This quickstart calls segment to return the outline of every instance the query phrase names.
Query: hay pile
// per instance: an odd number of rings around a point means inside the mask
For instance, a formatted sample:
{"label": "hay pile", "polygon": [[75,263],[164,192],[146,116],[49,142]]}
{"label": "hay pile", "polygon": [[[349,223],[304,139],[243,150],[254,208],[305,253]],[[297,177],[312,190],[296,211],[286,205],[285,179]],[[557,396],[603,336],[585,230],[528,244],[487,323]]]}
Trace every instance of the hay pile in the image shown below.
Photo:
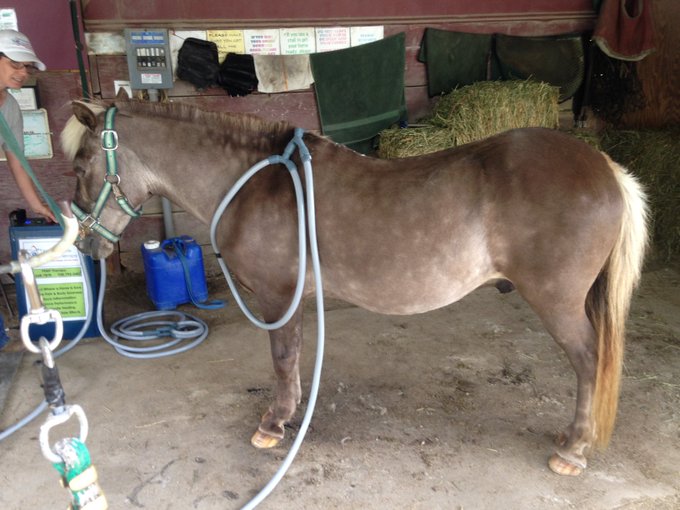
{"label": "hay pile", "polygon": [[559,123],[559,109],[558,104],[559,88],[541,82],[523,81],[487,81],[463,87],[441,97],[434,107],[431,123],[434,125],[451,129],[456,146],[485,138],[509,129],[534,126],[557,128]]}
{"label": "hay pile", "polygon": [[587,143],[597,150],[603,150],[601,144],[600,137],[599,133],[591,130],[585,129],[571,129],[563,131]]}
{"label": "hay pile", "polygon": [[604,132],[601,139],[603,149],[616,161],[630,169],[644,185],[650,201],[652,220],[652,238],[655,256],[667,262],[680,259],[680,129],[656,131],[641,131],[613,130]]}
{"label": "hay pile", "polygon": [[493,81],[479,82],[460,88],[440,97],[433,109],[432,115],[425,121],[427,125],[423,127],[403,129],[391,129],[381,132],[378,153],[380,158],[393,158],[420,155],[471,142],[514,128],[538,126],[557,129],[559,121],[559,110],[558,106],[559,88],[544,83],[517,80],[515,81]]}
{"label": "hay pile", "polygon": [[397,128],[385,130],[380,133],[380,141],[378,149],[378,156],[385,159],[394,158],[399,158],[422,155],[452,147],[454,143],[451,130],[430,125],[415,127],[404,129]]}

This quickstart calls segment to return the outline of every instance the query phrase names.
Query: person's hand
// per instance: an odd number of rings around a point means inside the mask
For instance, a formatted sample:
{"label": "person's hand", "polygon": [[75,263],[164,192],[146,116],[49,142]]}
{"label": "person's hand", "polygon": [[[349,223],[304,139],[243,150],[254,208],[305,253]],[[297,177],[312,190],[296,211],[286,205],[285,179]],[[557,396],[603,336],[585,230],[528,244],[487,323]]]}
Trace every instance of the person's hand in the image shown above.
{"label": "person's hand", "polygon": [[41,203],[37,206],[31,208],[34,212],[43,217],[55,223],[57,222],[55,216],[51,210],[46,204]]}

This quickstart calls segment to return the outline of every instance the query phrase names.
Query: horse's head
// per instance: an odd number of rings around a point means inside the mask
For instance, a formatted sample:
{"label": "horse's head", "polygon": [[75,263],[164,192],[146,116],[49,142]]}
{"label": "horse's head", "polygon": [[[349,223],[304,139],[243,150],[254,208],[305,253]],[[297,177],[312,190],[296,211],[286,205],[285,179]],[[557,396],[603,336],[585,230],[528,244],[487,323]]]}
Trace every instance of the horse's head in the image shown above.
{"label": "horse's head", "polygon": [[96,259],[104,259],[113,252],[114,244],[132,217],[137,214],[135,210],[149,196],[139,179],[135,179],[130,167],[138,166],[136,155],[127,149],[113,126],[113,116],[110,110],[100,104],[77,101],[73,103],[74,114],[67,123],[61,135],[61,142],[65,154],[73,163],[73,167],[77,177],[77,184],[73,209],[80,222],[82,232],[77,247],[84,253],[92,255]]}

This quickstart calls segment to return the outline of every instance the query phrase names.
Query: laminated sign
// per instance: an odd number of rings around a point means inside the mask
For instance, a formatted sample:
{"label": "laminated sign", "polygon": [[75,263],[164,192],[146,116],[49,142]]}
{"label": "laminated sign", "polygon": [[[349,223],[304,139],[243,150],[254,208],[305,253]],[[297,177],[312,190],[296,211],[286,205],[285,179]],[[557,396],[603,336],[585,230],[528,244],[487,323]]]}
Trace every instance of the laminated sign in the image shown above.
{"label": "laminated sign", "polygon": [[[49,309],[55,309],[60,312],[64,320],[82,320],[86,318],[87,310],[85,299],[85,282],[79,253],[76,247],[71,245],[60,257],[32,270],[45,307]],[[19,249],[27,251],[30,257],[48,250],[56,243],[54,239],[31,238],[19,239]]]}

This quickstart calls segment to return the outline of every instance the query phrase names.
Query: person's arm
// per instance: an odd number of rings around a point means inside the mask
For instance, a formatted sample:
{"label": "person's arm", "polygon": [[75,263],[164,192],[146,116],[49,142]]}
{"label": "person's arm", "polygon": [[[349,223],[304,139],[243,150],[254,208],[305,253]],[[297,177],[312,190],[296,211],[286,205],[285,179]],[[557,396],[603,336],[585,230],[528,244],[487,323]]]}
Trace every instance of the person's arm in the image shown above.
{"label": "person's arm", "polygon": [[30,210],[54,222],[57,220],[49,207],[43,203],[38,194],[29,175],[25,171],[18,158],[8,150],[6,154],[8,166],[19,189],[22,195],[26,201]]}

